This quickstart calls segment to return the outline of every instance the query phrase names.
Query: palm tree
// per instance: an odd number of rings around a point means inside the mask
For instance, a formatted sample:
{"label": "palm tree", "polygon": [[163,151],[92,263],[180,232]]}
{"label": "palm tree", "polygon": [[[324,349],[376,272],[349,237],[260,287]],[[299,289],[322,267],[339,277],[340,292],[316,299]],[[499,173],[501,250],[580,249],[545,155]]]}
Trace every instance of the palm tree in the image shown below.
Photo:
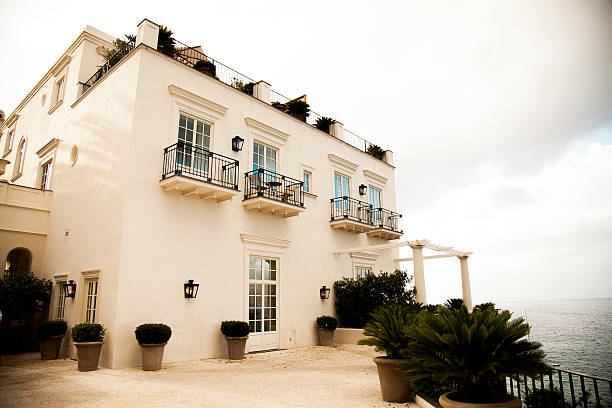
{"label": "palm tree", "polygon": [[452,298],[450,299],[449,299],[445,302],[444,307],[452,311],[453,310],[461,309],[463,307],[464,303],[463,299],[459,298]]}
{"label": "palm tree", "polygon": [[428,313],[422,314],[415,326],[406,326],[404,332],[409,341],[401,353],[408,361],[400,366],[400,370],[408,380],[432,380],[441,384],[456,384],[459,388],[458,399],[465,402],[491,402],[493,389],[500,379],[507,376],[516,378],[517,374],[533,376],[550,369],[543,361],[544,355],[540,343],[529,341],[525,338],[530,330],[529,325],[521,318],[511,320],[511,313],[507,311],[499,313],[490,308],[469,313],[466,307],[455,310],[441,309],[438,315]]}

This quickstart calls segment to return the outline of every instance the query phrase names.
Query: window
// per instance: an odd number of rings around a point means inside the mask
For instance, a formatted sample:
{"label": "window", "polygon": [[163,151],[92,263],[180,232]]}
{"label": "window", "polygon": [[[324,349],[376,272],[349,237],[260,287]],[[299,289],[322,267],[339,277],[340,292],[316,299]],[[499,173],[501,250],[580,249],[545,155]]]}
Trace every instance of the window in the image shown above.
{"label": "window", "polygon": [[13,144],[14,142],[15,131],[14,129],[10,131],[9,130],[5,144],[4,151],[3,155],[5,156],[12,151]]}
{"label": "window", "polygon": [[63,100],[63,96],[64,92],[65,78],[63,75],[58,81],[56,81],[53,93],[52,103],[51,104],[53,108],[56,104],[57,104]]}
{"label": "window", "polygon": [[334,177],[335,191],[335,197],[350,197],[350,179],[349,177],[335,171]]}
{"label": "window", "polygon": [[46,162],[41,166],[41,178],[40,189],[45,190],[50,190],[50,181],[53,161],[51,160],[50,160]]}
{"label": "window", "polygon": [[312,173],[309,171],[304,170],[303,173],[304,192],[313,194],[312,193]]}
{"label": "window", "polygon": [[277,168],[277,151],[271,147],[261,144],[257,142],[253,142],[253,170],[261,168],[274,172],[276,172]]}
{"label": "window", "polygon": [[26,140],[27,139],[23,138],[20,143],[17,152],[13,173],[13,180],[14,180],[21,176],[23,171],[25,156],[26,144]]}
{"label": "window", "polygon": [[85,323],[95,323],[96,321],[97,308],[98,286],[98,279],[85,280],[86,286],[86,296],[85,319]]}
{"label": "window", "polygon": [[278,274],[278,261],[274,259],[265,258],[254,256],[249,256],[249,328],[251,333],[274,332],[277,330],[277,304],[278,288],[277,284]]}
{"label": "window", "polygon": [[63,285],[67,282],[64,281],[58,281],[57,284],[57,298],[56,315],[56,319],[58,319],[63,320],[64,318],[66,295],[65,289]]}
{"label": "window", "polygon": [[184,145],[177,146],[177,156],[176,158],[177,164],[184,166],[197,174],[207,174],[209,167],[209,156],[208,151],[210,147],[211,133],[211,125],[188,115],[182,113],[179,115],[178,138],[178,142],[184,142]]}
{"label": "window", "polygon": [[355,269],[355,278],[357,279],[365,276],[372,273],[372,268],[370,267],[356,266]]}

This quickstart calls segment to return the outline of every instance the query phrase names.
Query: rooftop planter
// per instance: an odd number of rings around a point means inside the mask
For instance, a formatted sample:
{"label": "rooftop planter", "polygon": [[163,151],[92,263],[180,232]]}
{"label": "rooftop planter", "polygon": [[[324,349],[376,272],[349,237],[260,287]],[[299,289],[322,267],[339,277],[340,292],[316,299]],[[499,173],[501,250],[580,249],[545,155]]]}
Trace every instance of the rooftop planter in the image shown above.
{"label": "rooftop planter", "polygon": [[159,28],[157,50],[171,57],[175,57],[176,45],[176,40],[172,37],[173,33],[168,27],[160,25]]}
{"label": "rooftop planter", "polygon": [[144,371],[153,371],[160,370],[162,365],[164,350],[165,346],[172,335],[172,331],[170,327],[161,323],[146,323],[138,326],[135,331],[135,336],[141,348],[142,366]]}
{"label": "rooftop planter", "polygon": [[295,118],[300,120],[306,123],[306,120],[309,115],[310,109],[309,104],[302,100],[298,99],[296,100],[291,100],[285,104],[286,108],[286,112]]}
{"label": "rooftop planter", "polygon": [[369,144],[366,151],[367,153],[380,160],[383,160],[385,151],[379,146],[374,144]]}
{"label": "rooftop planter", "polygon": [[315,125],[316,128],[329,134],[330,132],[331,125],[337,122],[334,118],[328,117],[319,117],[316,122]]}
{"label": "rooftop planter", "polygon": [[198,60],[193,66],[193,68],[202,73],[209,76],[214,78],[216,75],[216,67],[214,63],[210,61],[206,60]]}

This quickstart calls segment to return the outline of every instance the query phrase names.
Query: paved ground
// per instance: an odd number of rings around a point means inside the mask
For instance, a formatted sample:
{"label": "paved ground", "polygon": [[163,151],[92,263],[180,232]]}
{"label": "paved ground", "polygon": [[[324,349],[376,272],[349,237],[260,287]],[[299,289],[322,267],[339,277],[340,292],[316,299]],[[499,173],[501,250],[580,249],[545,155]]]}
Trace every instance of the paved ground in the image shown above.
{"label": "paved ground", "polygon": [[333,348],[321,347],[310,347],[249,355],[241,362],[213,359],[167,364],[159,372],[145,372],[140,369],[100,370],[86,373],[77,372],[76,361],[67,360],[41,361],[38,352],[13,356],[3,356],[0,371],[0,407],[43,407],[47,408],[94,407],[120,407],[124,408],[147,407],[302,407],[417,407],[410,404],[390,404],[382,401],[375,364],[371,361],[375,353],[369,346],[339,345]]}

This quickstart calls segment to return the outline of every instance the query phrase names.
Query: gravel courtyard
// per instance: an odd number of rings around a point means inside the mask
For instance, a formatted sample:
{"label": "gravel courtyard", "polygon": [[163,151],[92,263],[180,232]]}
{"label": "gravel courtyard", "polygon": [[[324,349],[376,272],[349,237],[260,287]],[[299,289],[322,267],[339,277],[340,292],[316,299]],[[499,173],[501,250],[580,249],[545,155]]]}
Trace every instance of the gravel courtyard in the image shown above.
{"label": "gravel courtyard", "polygon": [[375,364],[371,358],[377,354],[369,346],[338,345],[332,348],[322,347],[309,347],[248,355],[244,361],[231,363],[226,360],[213,359],[167,364],[159,372],[145,372],[140,369],[111,370],[102,368],[94,372],[82,373],[77,371],[76,362],[69,360],[41,361],[39,352],[12,356],[3,356],[0,368],[0,407],[123,407],[316,407],[417,407],[413,404],[390,404],[382,401]]}

